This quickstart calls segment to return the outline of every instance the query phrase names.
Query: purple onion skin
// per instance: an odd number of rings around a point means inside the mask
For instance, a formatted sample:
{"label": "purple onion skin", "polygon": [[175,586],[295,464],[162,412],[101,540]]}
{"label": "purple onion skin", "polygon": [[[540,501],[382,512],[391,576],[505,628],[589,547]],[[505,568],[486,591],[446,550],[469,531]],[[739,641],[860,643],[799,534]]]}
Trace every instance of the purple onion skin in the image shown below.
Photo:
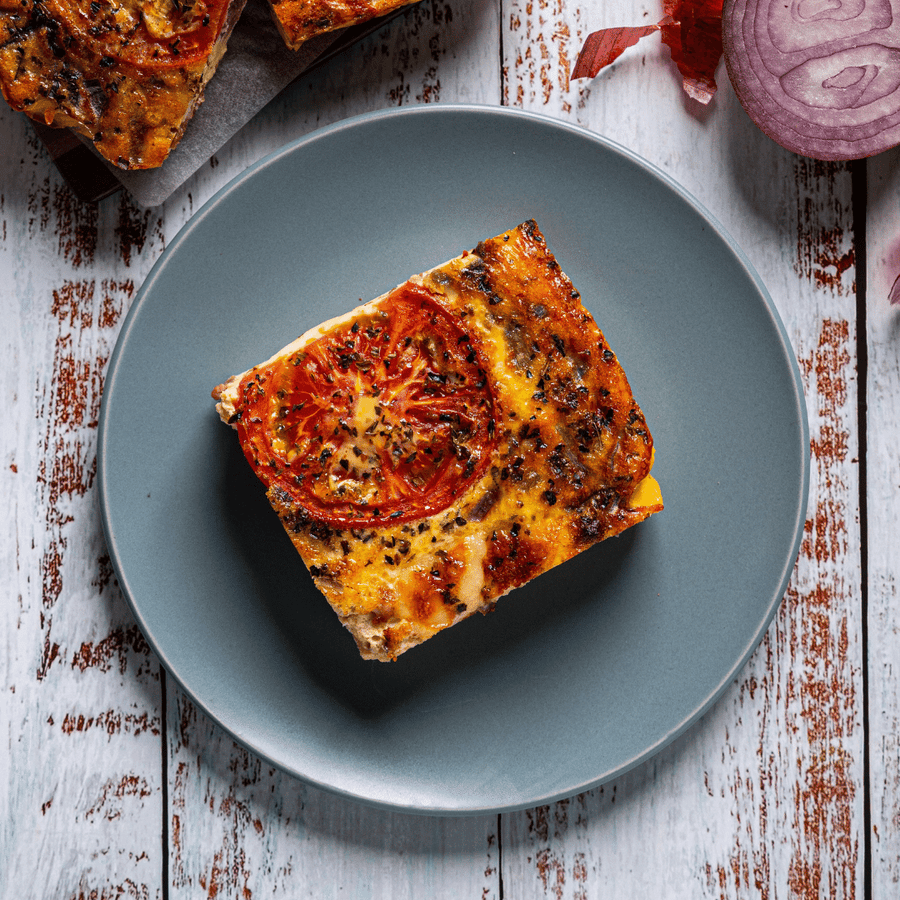
{"label": "purple onion skin", "polygon": [[783,147],[798,154],[827,161],[853,160],[868,157],[900,144],[900,0],[725,0],[723,11],[723,51],[729,76],[739,101],[760,129]]}

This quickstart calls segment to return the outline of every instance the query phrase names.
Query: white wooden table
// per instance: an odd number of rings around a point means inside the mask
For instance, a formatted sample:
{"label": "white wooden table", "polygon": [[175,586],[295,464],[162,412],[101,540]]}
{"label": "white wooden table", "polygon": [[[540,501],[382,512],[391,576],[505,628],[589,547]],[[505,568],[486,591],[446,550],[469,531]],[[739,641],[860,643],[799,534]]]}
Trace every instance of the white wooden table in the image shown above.
{"label": "white wooden table", "polygon": [[[0,488],[5,522],[0,539],[0,897],[15,900],[251,898],[607,898],[830,898],[893,900],[900,895],[900,605],[894,570],[900,560],[900,311],[886,301],[900,266],[900,158],[894,151],[864,163],[828,165],[791,155],[760,134],[738,106],[721,66],[719,94],[708,109],[687,100],[658,37],[647,38],[593,82],[571,82],[567,76],[585,34],[597,27],[658,21],[657,3],[614,0],[588,8],[558,0],[423,0],[376,34],[284,92],[162,207],[143,211],[121,194],[89,207],[73,199],[23,118],[0,107]],[[806,537],[789,591],[759,650],[713,710],[674,745],[616,782],[548,807],[480,818],[424,818],[366,808],[305,786],[237,747],[167,679],[120,596],[102,538],[95,487],[97,420],[106,367],[124,314],[153,263],[191,214],[234,175],[286,141],[353,114],[403,104],[450,101],[520,106],[583,125],[639,152],[686,186],[732,233],[760,272],[786,324],[805,380],[814,458]]]}

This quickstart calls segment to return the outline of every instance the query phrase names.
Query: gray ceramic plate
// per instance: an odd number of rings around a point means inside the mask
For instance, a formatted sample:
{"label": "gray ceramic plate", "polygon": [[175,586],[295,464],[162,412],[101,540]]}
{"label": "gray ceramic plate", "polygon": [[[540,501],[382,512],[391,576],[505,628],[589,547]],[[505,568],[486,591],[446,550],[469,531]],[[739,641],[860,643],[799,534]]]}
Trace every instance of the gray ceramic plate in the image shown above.
{"label": "gray ceramic plate", "polygon": [[[778,315],[746,259],[713,219],[676,184],[631,153],[579,128],[509,109],[438,106],[392,110],[349,120],[291,144],[250,169],[215,196],[178,235],[151,272],[126,320],[110,367],[101,419],[100,492],[107,540],[121,584],[147,639],[188,694],[241,742],[269,761],[318,786],[385,807],[444,814],[510,810],[561,798],[610,779],[651,756],[699,718],[733,678],[760,640],[785,590],[799,546],[808,490],[808,431],[798,369]],[[209,392],[215,384],[265,358],[304,330],[530,217],[535,217],[623,364],[654,435],[666,511],[622,536],[599,545],[504,599],[492,615],[471,618],[390,664],[363,661],[295,554],[239,450],[235,434],[218,421]]]}

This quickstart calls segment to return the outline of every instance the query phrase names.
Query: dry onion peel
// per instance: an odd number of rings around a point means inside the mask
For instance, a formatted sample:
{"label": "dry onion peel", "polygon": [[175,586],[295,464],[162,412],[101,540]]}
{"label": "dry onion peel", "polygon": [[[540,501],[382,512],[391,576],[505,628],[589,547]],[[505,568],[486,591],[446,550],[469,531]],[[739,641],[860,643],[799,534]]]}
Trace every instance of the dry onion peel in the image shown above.
{"label": "dry onion peel", "polygon": [[895,280],[889,293],[889,301],[892,306],[900,305],[900,275]]}
{"label": "dry onion peel", "polygon": [[661,23],[647,26],[617,27],[598,30],[589,34],[579,54],[572,72],[572,78],[594,78],[601,69],[609,65],[623,53],[625,49],[634,45],[642,38],[660,30]]}
{"label": "dry onion peel", "polygon": [[663,43],[669,47],[672,58],[682,76],[684,89],[689,96],[702,103],[709,103],[716,91],[714,74],[722,53],[721,30],[722,0],[664,0],[664,18],[654,25],[600,29],[588,35],[572,70],[572,78],[592,78],[642,38],[661,30]]}
{"label": "dry onion peel", "polygon": [[723,39],[726,64],[736,95],[754,122],[778,144],[798,154],[823,160],[847,160],[868,157],[900,143],[900,0],[727,0],[723,13]]}

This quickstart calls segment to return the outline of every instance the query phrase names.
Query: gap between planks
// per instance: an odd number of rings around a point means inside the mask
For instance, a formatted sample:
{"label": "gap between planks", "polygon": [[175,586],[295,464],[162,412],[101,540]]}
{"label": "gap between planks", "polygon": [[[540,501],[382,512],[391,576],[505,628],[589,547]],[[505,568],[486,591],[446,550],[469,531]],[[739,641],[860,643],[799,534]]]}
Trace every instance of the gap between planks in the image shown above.
{"label": "gap between planks", "polygon": [[160,731],[161,747],[161,782],[163,787],[161,801],[161,839],[162,843],[161,864],[161,900],[169,900],[170,896],[169,835],[169,799],[168,754],[169,750],[168,733],[168,718],[167,673],[165,667],[160,663],[160,688],[161,696],[160,711],[161,727]]}
{"label": "gap between planks", "polygon": [[872,900],[872,858],[871,835],[872,830],[868,647],[868,557],[867,484],[867,430],[868,332],[866,306],[867,294],[867,199],[868,193],[867,160],[856,160],[851,165],[851,183],[853,219],[853,236],[855,259],[856,309],[857,405],[859,517],[860,525],[860,594],[862,681],[863,779],[863,900]]}

